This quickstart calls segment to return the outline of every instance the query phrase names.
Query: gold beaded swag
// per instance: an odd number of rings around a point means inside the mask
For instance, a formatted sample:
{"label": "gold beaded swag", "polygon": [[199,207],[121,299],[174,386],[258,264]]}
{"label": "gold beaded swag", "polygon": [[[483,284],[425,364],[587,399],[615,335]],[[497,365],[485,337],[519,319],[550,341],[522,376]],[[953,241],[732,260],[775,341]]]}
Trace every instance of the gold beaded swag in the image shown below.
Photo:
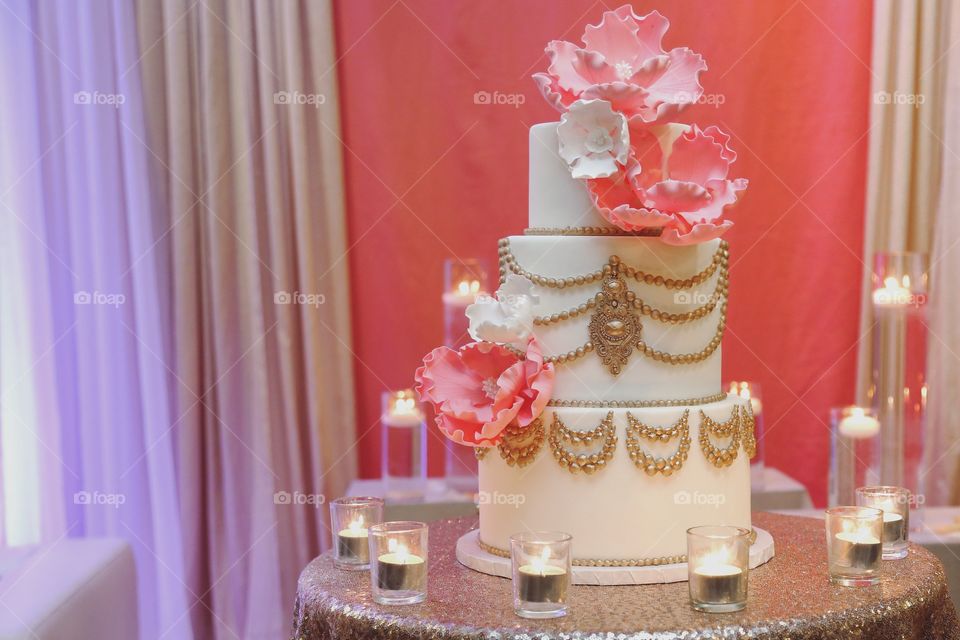
{"label": "gold beaded swag", "polygon": [[[704,361],[719,347],[726,326],[729,251],[727,242],[722,240],[709,265],[698,273],[683,279],[649,273],[621,262],[614,254],[602,268],[590,273],[562,278],[549,277],[534,273],[520,266],[511,249],[509,237],[499,241],[500,280],[502,284],[510,272],[523,276],[539,286],[562,289],[585,286],[600,282],[600,291],[576,307],[546,316],[534,317],[534,325],[550,325],[573,319],[588,313],[592,313],[588,327],[589,339],[582,345],[566,353],[545,356],[544,361],[563,364],[577,360],[595,351],[612,375],[619,375],[635,350],[652,359],[672,365],[683,365]],[[643,340],[641,315],[660,322],[679,325],[696,321],[712,313],[720,305],[720,315],[714,336],[704,348],[695,353],[673,354],[654,349]],[[690,289],[705,282],[718,271],[715,289],[703,305],[685,313],[673,313],[652,307],[627,287],[627,280],[674,290]]]}
{"label": "gold beaded swag", "polygon": [[[511,466],[523,467],[533,462],[546,440],[558,465],[573,474],[593,474],[602,470],[614,456],[618,442],[613,410],[608,412],[599,426],[588,430],[575,430],[566,426],[555,410],[547,437],[541,416],[528,429],[522,430],[508,428],[497,447],[501,457]],[[626,414],[625,447],[633,465],[650,476],[662,475],[668,477],[682,468],[688,457],[691,446],[689,419],[690,409],[686,408],[679,419],[670,426],[652,426],[639,421],[629,410]],[[721,423],[699,409],[699,447],[706,460],[718,469],[732,465],[742,448],[749,459],[756,455],[755,419],[749,401],[743,405],[734,405],[729,418]],[[645,450],[643,441],[653,444],[677,441],[674,453],[665,457],[656,456]],[[477,459],[484,460],[490,448],[475,448]],[[717,446],[714,441],[728,440],[726,446]],[[581,447],[593,447],[593,451],[583,452]]]}

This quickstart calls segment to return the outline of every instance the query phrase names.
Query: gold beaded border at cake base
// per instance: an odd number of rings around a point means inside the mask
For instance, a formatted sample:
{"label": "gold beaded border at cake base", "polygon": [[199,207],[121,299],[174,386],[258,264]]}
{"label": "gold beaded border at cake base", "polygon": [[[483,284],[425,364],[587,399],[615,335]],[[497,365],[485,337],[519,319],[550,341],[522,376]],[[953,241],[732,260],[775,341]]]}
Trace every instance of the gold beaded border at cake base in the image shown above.
{"label": "gold beaded border at cake base", "polygon": [[[729,467],[737,458],[741,439],[741,425],[739,405],[734,405],[729,419],[721,424],[711,418],[701,409],[700,413],[699,436],[699,445],[706,459],[717,468]],[[710,442],[710,435],[719,438],[731,437],[731,442],[725,447],[717,447]]]}
{"label": "gold beaded border at cake base", "polygon": [[647,237],[659,237],[662,233],[662,228],[649,228],[636,231],[626,231],[615,227],[593,226],[580,226],[576,227],[529,227],[524,230],[524,235],[535,236],[551,236],[555,235],[570,236],[624,236]]}
{"label": "gold beaded border at cake base", "polygon": [[[582,471],[587,474],[592,474],[603,469],[612,458],[617,444],[616,428],[613,422],[613,411],[610,411],[598,427],[591,430],[583,431],[572,430],[564,425],[558,414],[554,412],[550,430],[549,443],[555,459],[561,467],[574,474]],[[562,442],[568,442],[574,446],[591,445],[593,441],[603,438],[600,450],[593,453],[575,454],[563,446]]]}
{"label": "gold beaded border at cake base", "polygon": [[[625,432],[625,444],[629,456],[636,467],[651,476],[659,474],[669,477],[674,472],[680,470],[687,459],[691,443],[689,432],[689,409],[685,409],[680,418],[671,427],[653,427],[640,422],[628,411],[626,415],[628,422]],[[680,441],[675,452],[667,458],[653,456],[642,449],[639,442],[639,438],[656,442],[668,442],[678,437]]]}
{"label": "gold beaded border at cake base", "polygon": [[[660,566],[687,562],[686,553],[681,555],[653,557],[638,559],[583,559],[573,558],[571,564],[575,566],[594,567],[639,567]],[[511,558],[509,551],[485,543],[478,538],[477,542],[481,550],[492,555],[503,558]],[[755,544],[757,537],[757,531],[751,528],[749,539],[750,545]]]}

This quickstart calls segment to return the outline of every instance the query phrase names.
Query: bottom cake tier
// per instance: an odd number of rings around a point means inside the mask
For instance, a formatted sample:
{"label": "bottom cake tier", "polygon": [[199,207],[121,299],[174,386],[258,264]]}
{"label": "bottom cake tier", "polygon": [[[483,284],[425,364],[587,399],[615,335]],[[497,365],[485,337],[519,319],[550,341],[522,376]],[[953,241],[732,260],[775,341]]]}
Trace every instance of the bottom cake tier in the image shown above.
{"label": "bottom cake tier", "polygon": [[480,450],[479,475],[480,547],[498,556],[508,552],[510,535],[525,531],[563,531],[571,534],[574,563],[583,566],[646,566],[679,562],[686,551],[686,529],[700,525],[725,524],[751,528],[750,458],[755,451],[754,422],[749,403],[733,395],[710,403],[671,407],[547,408],[538,422],[522,432],[509,434],[498,449]]}

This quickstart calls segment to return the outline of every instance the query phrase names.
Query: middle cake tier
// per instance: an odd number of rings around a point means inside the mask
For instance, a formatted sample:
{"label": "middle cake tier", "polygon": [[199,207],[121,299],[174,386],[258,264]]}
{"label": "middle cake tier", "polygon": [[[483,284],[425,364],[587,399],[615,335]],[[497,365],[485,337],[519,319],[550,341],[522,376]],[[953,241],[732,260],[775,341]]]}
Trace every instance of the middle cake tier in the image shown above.
{"label": "middle cake tier", "polygon": [[721,392],[721,356],[719,344],[725,323],[727,279],[727,246],[719,240],[688,246],[670,246],[653,237],[619,236],[530,235],[508,237],[500,245],[501,274],[518,273],[533,280],[539,301],[534,332],[546,356],[559,357],[553,399],[574,406],[592,402],[671,401],[711,397]]}

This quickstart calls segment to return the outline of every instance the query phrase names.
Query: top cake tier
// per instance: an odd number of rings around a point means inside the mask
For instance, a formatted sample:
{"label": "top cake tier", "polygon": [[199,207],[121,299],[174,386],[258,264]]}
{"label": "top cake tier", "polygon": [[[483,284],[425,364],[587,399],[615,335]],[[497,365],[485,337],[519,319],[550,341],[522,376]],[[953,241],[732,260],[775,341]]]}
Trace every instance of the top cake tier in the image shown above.
{"label": "top cake tier", "polygon": [[571,177],[570,170],[558,153],[557,122],[533,125],[530,130],[529,145],[529,226],[535,228],[554,228],[596,226],[609,226],[596,211],[590,199],[584,182]]}

